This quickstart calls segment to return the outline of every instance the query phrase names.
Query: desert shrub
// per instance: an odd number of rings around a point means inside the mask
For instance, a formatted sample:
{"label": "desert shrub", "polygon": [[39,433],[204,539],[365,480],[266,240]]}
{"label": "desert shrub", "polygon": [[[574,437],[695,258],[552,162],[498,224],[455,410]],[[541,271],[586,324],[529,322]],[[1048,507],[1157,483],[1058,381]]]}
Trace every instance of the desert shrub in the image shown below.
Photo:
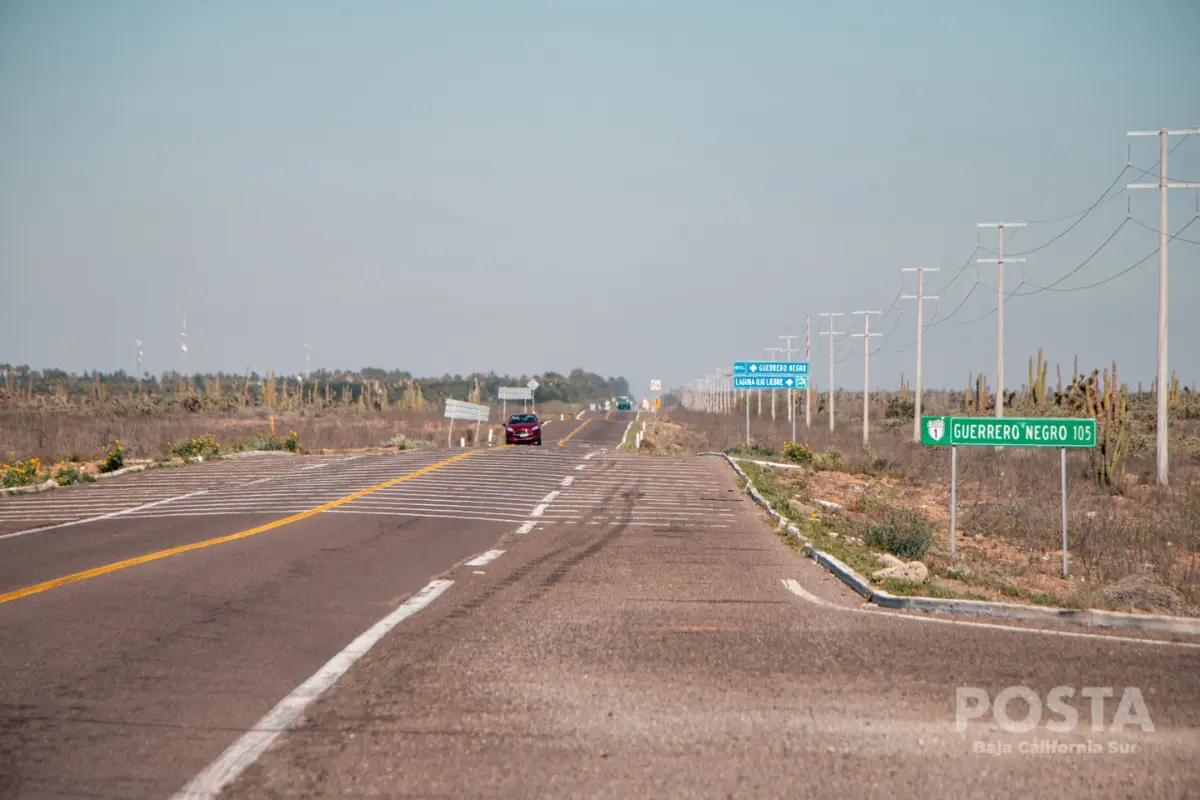
{"label": "desert shrub", "polygon": [[779,453],[773,448],[766,445],[756,443],[751,445],[739,444],[733,445],[725,448],[724,452],[729,455],[733,456],[751,458],[771,458],[778,457]]}
{"label": "desert shrub", "polygon": [[801,443],[789,441],[785,441],[782,452],[784,457],[789,461],[802,464],[812,464],[814,457],[814,453],[810,446],[805,443]]}
{"label": "desert shrub", "polygon": [[120,439],[112,441],[114,442],[107,448],[104,459],[100,465],[99,471],[103,473],[108,473],[117,471],[124,468],[125,460],[125,452]]}
{"label": "desert shrub", "polygon": [[[0,486],[7,488],[30,485],[38,483],[41,470],[40,461],[36,456],[22,460],[14,459],[12,463],[5,463],[0,466]],[[16,453],[10,453],[10,457],[14,457]]]}
{"label": "desert shrub", "polygon": [[63,486],[89,482],[95,479],[87,475],[81,467],[67,464],[60,464],[57,470],[53,473],[52,478],[58,485]]}
{"label": "desert shrub", "polygon": [[401,450],[427,449],[435,446],[434,442],[426,440],[414,439],[401,434],[395,436],[383,445],[389,447],[394,447]]}
{"label": "desert shrub", "polygon": [[181,458],[210,457],[219,454],[219,447],[214,434],[205,434],[204,436],[193,438],[178,444],[168,443],[168,447],[173,454]]}
{"label": "desert shrub", "polygon": [[918,513],[902,508],[889,508],[887,512],[867,522],[864,527],[862,538],[870,545],[906,560],[919,560],[926,555],[934,541],[934,524]]}
{"label": "desert shrub", "polygon": [[822,470],[836,470],[841,467],[842,455],[838,450],[832,450],[825,453],[818,454],[814,456],[812,462],[815,469]]}
{"label": "desert shrub", "polygon": [[[260,434],[236,440],[228,445],[233,452],[280,451],[298,452],[298,436],[294,430],[288,436],[283,437],[272,434]],[[208,453],[198,452],[197,455],[208,455]],[[215,448],[212,454],[217,454]],[[182,456],[177,449],[175,452]]]}

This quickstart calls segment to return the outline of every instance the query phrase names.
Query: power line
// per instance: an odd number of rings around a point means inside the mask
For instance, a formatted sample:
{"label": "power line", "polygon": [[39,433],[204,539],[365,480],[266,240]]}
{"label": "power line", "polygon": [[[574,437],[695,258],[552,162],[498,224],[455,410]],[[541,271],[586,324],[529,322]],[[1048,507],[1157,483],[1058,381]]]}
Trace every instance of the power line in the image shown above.
{"label": "power line", "polygon": [[[971,289],[955,309],[945,316],[935,313],[935,318],[926,327],[926,329],[942,324],[951,320],[954,315],[960,310],[974,292],[981,284],[977,277],[976,282]],[[941,315],[941,320],[935,319]]]}
{"label": "power line", "polygon": [[[1019,292],[1015,289],[1007,297],[1025,297],[1034,295],[1044,291],[1051,291],[1059,293],[1069,293],[1091,289],[1113,281],[1131,272],[1144,264],[1152,258],[1159,252],[1158,247],[1141,259],[1107,278],[1082,286],[1059,289],[1051,288],[1078,271],[1078,267],[1070,273],[1049,286],[1045,287],[1039,287],[1035,284],[1029,283],[1037,288],[1033,291],[1027,292]],[[953,321],[958,325],[968,325],[985,320],[997,312],[994,308],[975,318],[963,321]],[[1175,238],[1197,221],[1200,217],[1194,217],[1171,238]],[[929,327],[949,321],[949,317],[938,322],[931,323]],[[967,298],[955,309],[961,308]],[[1023,280],[1018,288],[1023,284],[1030,282]],[[1093,253],[1089,260],[1097,254]]]}
{"label": "power line", "polygon": [[[1132,180],[1135,182],[1150,173],[1161,163],[1161,159],[1149,168],[1142,169],[1128,163],[1096,201],[1086,208],[1078,212],[1060,217],[1044,220],[1026,221],[1035,224],[1040,224],[1065,220],[1079,217],[1074,222],[1056,236],[1043,244],[1029,250],[1010,254],[1015,257],[1037,252],[1050,246],[1065,236],[1087,217],[1094,210],[1101,205],[1124,194],[1128,191],[1127,187],[1109,197],[1109,193],[1120,181],[1127,171],[1131,169],[1137,170],[1140,174]],[[1185,142],[1190,136],[1184,136],[1168,151],[1168,155]],[[989,251],[989,255],[995,255],[996,251]]]}
{"label": "power line", "polygon": [[[1180,237],[1179,234],[1185,229],[1181,229],[1180,231],[1173,235],[1168,234],[1168,239],[1183,242],[1195,245],[1200,245],[1200,241],[1192,240]],[[1161,233],[1158,228],[1144,223],[1136,219],[1130,217],[1130,221],[1137,225],[1155,233]],[[1196,219],[1193,216],[1193,221]],[[1192,224],[1189,221],[1188,225]]]}
{"label": "power line", "polygon": [[946,284],[943,285],[932,291],[938,294],[943,292],[956,281],[958,277],[962,275],[965,270],[975,262],[975,255],[981,249],[981,245],[977,243],[975,247],[965,263]]}
{"label": "power line", "polygon": [[[1051,289],[1047,287],[1046,290],[1065,293],[1080,291],[1102,285],[1118,278],[1139,267],[1159,252],[1158,247],[1144,258],[1132,265],[1109,277],[1088,285],[1063,289]],[[1168,237],[1171,239],[1177,239],[1178,235],[1192,225],[1199,217],[1193,217],[1190,221],[1183,226],[1177,234]],[[1030,292],[1014,296],[1026,296],[1038,293],[1039,292]]]}
{"label": "power line", "polygon": [[874,355],[881,351],[888,342],[898,327],[900,322],[903,318],[904,314],[904,309],[902,308],[899,316],[897,316],[896,321],[893,325],[892,329],[885,335],[875,350],[871,351],[871,354]]}
{"label": "power line", "polygon": [[[1038,220],[1026,220],[1030,224],[1044,224],[1063,221],[1085,214],[1099,205],[1110,201],[1123,195],[1127,190],[1123,190],[1084,209],[1073,213],[1057,217]],[[1160,161],[1156,161],[1149,169],[1134,168],[1131,163],[1127,163],[1127,168],[1139,169],[1139,175],[1134,180],[1138,180],[1151,172],[1158,167]],[[1190,137],[1184,136],[1168,151],[1168,155],[1173,152]],[[1106,192],[1112,189],[1111,185]]]}
{"label": "power line", "polygon": [[[1030,284],[1036,287],[1036,291],[1023,294],[1019,296],[1026,296],[1044,291],[1052,291],[1054,287],[1066,280],[1079,271],[1094,259],[1120,232],[1131,219],[1127,216],[1100,246],[1080,264],[1065,275],[1047,286],[1039,286],[1036,284]],[[1017,296],[1016,290],[1008,296]]]}

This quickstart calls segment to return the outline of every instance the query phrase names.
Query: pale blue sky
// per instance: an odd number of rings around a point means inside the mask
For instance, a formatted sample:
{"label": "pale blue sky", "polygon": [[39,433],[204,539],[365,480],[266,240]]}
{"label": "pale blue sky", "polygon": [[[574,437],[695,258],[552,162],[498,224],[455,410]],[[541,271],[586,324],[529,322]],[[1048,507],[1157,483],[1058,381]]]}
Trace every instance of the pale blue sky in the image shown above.
{"label": "pale blue sky", "polygon": [[[309,342],[315,366],[405,368],[419,374],[586,369],[628,377],[639,394],[653,377],[673,386],[738,358],[756,358],[782,334],[803,333],[804,312],[889,308],[905,266],[941,266],[934,290],[968,260],[982,220],[1056,217],[1088,207],[1126,164],[1126,130],[1200,125],[1200,84],[1196,83],[1197,2],[952,2],[824,4],[792,2],[241,2],[9,0],[0,11],[0,361],[74,369],[134,367],[134,339],[144,340],[146,370],[180,369],[179,317],[188,315],[191,369],[299,371]],[[1026,358],[1043,344],[1051,360],[1100,366],[1116,358],[1130,381],[1151,378],[1155,345],[1155,257],[1141,268],[1096,290],[1014,299],[1007,310],[1007,383],[1023,381]],[[926,337],[926,384],[963,386],[969,371],[995,372],[995,317],[972,325],[934,325]],[[1172,363],[1186,380],[1199,379],[1200,245],[1172,245]],[[1058,279],[1099,246],[1127,214],[1125,196],[1104,204],[1060,241],[1029,256],[1023,271],[1034,284]],[[1107,278],[1155,249],[1156,234],[1132,224],[1061,289]],[[872,384],[893,386],[913,362],[914,310],[910,302],[894,333],[872,359]],[[982,267],[980,286],[953,320],[968,321],[994,308],[995,267]],[[1200,136],[1171,155],[1171,177],[1200,181]],[[1056,236],[1069,221],[1030,226],[1012,238],[1010,251],[1025,251]],[[1195,216],[1195,191],[1172,190],[1172,232]],[[972,267],[927,312],[952,310],[977,280]],[[1156,228],[1157,193],[1132,192],[1132,216]],[[862,387],[858,349],[837,367],[840,385]],[[1156,140],[1135,140],[1133,162],[1147,168],[1157,160]],[[828,361],[814,353],[811,370],[824,382]],[[1023,269],[1009,265],[1006,286],[1016,288]],[[880,327],[892,330],[903,300]],[[1200,242],[1200,221],[1183,235]]]}

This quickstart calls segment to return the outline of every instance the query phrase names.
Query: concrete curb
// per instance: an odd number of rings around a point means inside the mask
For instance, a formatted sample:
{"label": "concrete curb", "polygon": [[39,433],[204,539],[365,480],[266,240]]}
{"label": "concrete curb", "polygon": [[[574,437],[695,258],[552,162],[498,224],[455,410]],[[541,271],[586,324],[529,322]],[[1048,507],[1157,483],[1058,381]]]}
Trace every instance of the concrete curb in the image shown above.
{"label": "concrete curb", "polygon": [[1013,620],[1039,622],[1067,622],[1092,627],[1133,629],[1169,633],[1200,634],[1200,619],[1158,615],[1139,615],[1093,609],[1069,609],[975,600],[898,596],[873,587],[871,583],[853,569],[836,558],[820,550],[804,539],[797,527],[771,508],[733,458],[723,453],[700,453],[696,455],[723,457],[737,473],[747,481],[747,493],[775,519],[786,526],[787,534],[803,544],[805,555],[811,558],[872,604],[888,609],[977,615]]}
{"label": "concrete curb", "polygon": [[735,461],[746,461],[757,465],[769,467],[789,469],[805,469],[805,465],[795,464],[790,464],[778,462],[765,461],[738,457],[729,456],[726,454],[711,454],[714,455],[723,455]]}
{"label": "concrete curb", "polygon": [[15,487],[0,489],[0,496],[10,495],[38,493],[55,489],[61,486],[51,478],[41,484]]}
{"label": "concrete curb", "polygon": [[147,469],[147,465],[135,465],[137,466],[126,467],[110,472],[98,473],[92,476],[97,480],[102,480],[120,476],[126,474],[141,472]]}

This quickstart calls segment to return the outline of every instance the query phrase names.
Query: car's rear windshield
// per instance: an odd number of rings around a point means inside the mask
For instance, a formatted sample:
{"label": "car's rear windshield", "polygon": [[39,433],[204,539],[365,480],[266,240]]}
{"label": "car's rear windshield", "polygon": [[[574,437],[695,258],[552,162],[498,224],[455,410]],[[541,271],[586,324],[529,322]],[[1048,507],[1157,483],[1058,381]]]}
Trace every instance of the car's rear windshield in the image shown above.
{"label": "car's rear windshield", "polygon": [[532,414],[518,414],[516,415],[512,415],[509,420],[510,424],[521,423],[535,423],[538,421],[536,415]]}

